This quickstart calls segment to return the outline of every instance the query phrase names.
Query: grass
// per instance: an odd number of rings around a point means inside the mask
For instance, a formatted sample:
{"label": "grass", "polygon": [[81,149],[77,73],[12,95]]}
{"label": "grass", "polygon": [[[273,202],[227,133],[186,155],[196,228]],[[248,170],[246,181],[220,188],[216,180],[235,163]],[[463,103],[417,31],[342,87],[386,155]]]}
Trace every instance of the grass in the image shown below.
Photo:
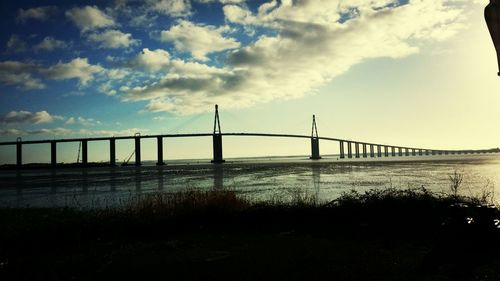
{"label": "grass", "polygon": [[255,203],[231,190],[204,191],[192,190],[172,194],[160,193],[137,196],[120,208],[92,210],[58,209],[0,209],[0,280],[151,280],[155,279],[188,280],[451,280],[500,280],[499,234],[497,230],[498,209],[487,205],[489,198],[476,198],[432,193],[424,189],[398,190],[393,188],[362,193],[351,190],[332,202],[318,203],[314,196],[297,190],[292,193],[291,200],[282,200],[276,197],[266,202]]}

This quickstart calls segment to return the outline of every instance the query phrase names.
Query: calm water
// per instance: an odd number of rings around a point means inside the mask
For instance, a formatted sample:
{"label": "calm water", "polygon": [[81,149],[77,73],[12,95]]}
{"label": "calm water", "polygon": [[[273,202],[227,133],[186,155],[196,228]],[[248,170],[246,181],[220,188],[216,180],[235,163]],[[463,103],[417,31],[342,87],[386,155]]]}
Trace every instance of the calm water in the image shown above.
{"label": "calm water", "polygon": [[317,161],[312,161],[304,157],[230,159],[223,165],[208,164],[207,160],[173,161],[167,162],[167,166],[157,167],[147,162],[141,167],[130,167],[46,170],[0,171],[0,207],[40,207],[67,206],[92,208],[121,205],[133,195],[157,192],[174,192],[188,188],[215,189],[231,188],[253,200],[265,200],[278,197],[286,200],[299,190],[310,195],[315,195],[319,201],[333,200],[343,192],[353,189],[361,191],[377,188],[418,188],[422,186],[437,192],[449,192],[450,181],[448,176],[455,171],[465,174],[461,192],[466,195],[480,194],[483,190],[494,191],[497,201],[500,201],[500,155],[430,156],[418,156],[375,159],[371,162],[340,160],[333,156]]}

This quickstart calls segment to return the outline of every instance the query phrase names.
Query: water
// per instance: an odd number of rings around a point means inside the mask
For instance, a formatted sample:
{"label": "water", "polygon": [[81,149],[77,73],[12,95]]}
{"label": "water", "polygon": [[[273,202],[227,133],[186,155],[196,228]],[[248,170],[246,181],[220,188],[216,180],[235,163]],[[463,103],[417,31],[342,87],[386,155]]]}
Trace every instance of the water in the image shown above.
{"label": "water", "polygon": [[121,205],[135,195],[156,192],[173,192],[191,188],[208,189],[232,189],[253,200],[267,200],[273,198],[287,199],[298,191],[314,196],[321,202],[333,200],[342,193],[352,189],[362,192],[366,190],[378,188],[419,188],[423,186],[431,191],[450,193],[450,175],[457,171],[465,175],[460,192],[465,195],[477,195],[485,191],[492,193],[497,201],[500,197],[500,155],[490,154],[482,155],[416,156],[360,160],[338,160],[336,156],[330,156],[318,161],[313,161],[303,157],[280,157],[229,159],[222,165],[211,165],[208,160],[167,161],[167,166],[155,167],[153,161],[144,163],[142,167],[86,168],[29,170],[17,171],[0,171],[0,207],[61,207],[66,206],[88,208],[97,208]]}

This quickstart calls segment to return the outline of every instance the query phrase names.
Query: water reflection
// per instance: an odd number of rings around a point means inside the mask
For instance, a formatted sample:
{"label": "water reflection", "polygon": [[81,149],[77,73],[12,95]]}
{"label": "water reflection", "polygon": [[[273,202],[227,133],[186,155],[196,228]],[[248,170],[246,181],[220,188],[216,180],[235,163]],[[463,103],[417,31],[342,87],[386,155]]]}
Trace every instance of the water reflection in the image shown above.
{"label": "water reflection", "polygon": [[111,167],[110,170],[110,178],[109,176],[110,190],[111,192],[115,192],[116,190],[116,181],[117,183],[116,170],[118,168],[114,167]]}
{"label": "water reflection", "polygon": [[53,194],[57,192],[57,174],[55,169],[53,169],[51,170],[50,181],[50,189]]}
{"label": "water reflection", "polygon": [[213,173],[213,177],[214,181],[213,182],[213,186],[214,190],[222,190],[224,187],[223,183],[224,179],[224,166],[220,164],[215,164],[214,166]]}
{"label": "water reflection", "polygon": [[164,189],[164,171],[163,167],[159,166],[157,172],[158,170],[158,190],[161,191]]}
{"label": "water reflection", "polygon": [[312,174],[313,182],[315,197],[315,203],[318,204],[320,199],[320,183],[321,167],[318,165],[312,165]]}
{"label": "water reflection", "polygon": [[87,169],[82,169],[82,174],[81,172],[82,179],[82,191],[84,194],[88,193],[89,182],[89,178]]}
{"label": "water reflection", "polygon": [[142,188],[140,187],[142,187],[141,168],[139,167],[135,167],[134,176],[135,186],[135,190],[138,192],[140,192]]}

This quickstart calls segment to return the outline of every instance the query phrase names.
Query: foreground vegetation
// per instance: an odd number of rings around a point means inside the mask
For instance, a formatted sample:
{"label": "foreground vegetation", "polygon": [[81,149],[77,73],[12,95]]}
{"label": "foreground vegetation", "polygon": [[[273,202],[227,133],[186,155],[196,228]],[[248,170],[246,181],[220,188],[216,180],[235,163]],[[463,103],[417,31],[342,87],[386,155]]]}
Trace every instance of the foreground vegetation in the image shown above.
{"label": "foreground vegetation", "polygon": [[373,190],[362,194],[352,191],[331,202],[317,204],[315,198],[297,191],[291,200],[283,201],[276,199],[262,203],[253,203],[231,191],[206,191],[194,190],[173,194],[150,194],[135,198],[121,208],[93,210],[53,209],[0,209],[0,280],[151,280],[156,279],[183,280],[417,280],[500,280],[500,235],[497,228],[499,213],[497,207],[487,206],[487,198],[460,197],[457,193],[445,195],[431,193],[422,188],[418,190]]}

